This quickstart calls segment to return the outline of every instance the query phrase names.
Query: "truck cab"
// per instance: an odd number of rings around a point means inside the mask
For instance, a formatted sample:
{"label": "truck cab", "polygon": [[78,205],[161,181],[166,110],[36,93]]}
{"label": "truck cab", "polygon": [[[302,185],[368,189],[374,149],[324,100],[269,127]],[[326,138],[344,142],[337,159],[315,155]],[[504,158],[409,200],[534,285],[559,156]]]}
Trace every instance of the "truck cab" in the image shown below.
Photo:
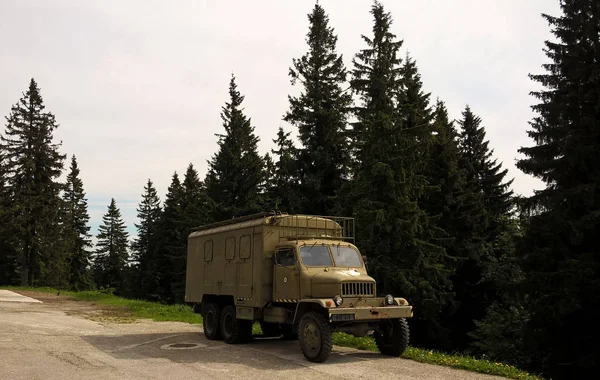
{"label": "truck cab", "polygon": [[287,242],[279,245],[273,255],[274,267],[274,302],[289,299],[297,300],[306,298],[341,297],[354,295],[367,297],[375,295],[376,283],[374,279],[367,275],[364,262],[357,248],[353,245],[344,241],[307,239]]}

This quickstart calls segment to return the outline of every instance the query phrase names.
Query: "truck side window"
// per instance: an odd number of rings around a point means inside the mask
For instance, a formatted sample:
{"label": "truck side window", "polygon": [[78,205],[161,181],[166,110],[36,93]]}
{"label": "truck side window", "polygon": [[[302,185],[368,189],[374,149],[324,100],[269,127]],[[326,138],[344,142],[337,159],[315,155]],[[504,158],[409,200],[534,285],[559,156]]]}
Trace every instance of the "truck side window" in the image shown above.
{"label": "truck side window", "polygon": [[276,256],[276,263],[282,266],[291,266],[295,265],[296,261],[296,260],[293,249],[291,248],[285,248],[277,251]]}
{"label": "truck side window", "polygon": [[234,237],[230,237],[226,239],[225,259],[227,260],[231,260],[235,258],[235,246],[236,240]]}
{"label": "truck side window", "polygon": [[251,240],[249,235],[244,235],[240,237],[239,258],[242,259],[246,259],[250,258],[251,252],[251,246],[250,244]]}
{"label": "truck side window", "polygon": [[213,244],[212,240],[209,240],[205,242],[204,247],[204,259],[207,263],[208,262],[212,261],[213,257]]}

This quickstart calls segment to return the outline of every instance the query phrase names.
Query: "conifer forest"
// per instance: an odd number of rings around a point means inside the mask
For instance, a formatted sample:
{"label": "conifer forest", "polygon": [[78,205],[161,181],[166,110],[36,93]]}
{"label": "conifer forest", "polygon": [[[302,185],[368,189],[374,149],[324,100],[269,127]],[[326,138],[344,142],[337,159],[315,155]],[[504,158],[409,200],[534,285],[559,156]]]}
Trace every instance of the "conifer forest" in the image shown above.
{"label": "conifer forest", "polygon": [[[369,274],[377,280],[379,293],[405,297],[414,307],[410,345],[491,358],[553,378],[582,378],[600,363],[600,260],[600,2],[593,0],[562,0],[560,16],[543,15],[556,41],[545,41],[545,53],[550,61],[528,77],[533,86],[530,105],[536,116],[525,126],[531,143],[515,152],[519,171],[543,181],[545,186],[528,197],[514,195],[507,172],[488,144],[485,119],[469,106],[460,111],[461,119],[451,121],[445,101],[425,92],[417,61],[405,51],[403,37],[395,35],[394,18],[377,0],[370,7],[371,30],[362,30],[362,48],[347,60],[337,52],[337,35],[324,6],[316,3],[307,18],[306,50],[303,56],[290,57],[290,66],[280,68],[298,90],[296,95],[279,94],[288,98],[289,109],[278,111],[290,129],[275,126],[273,136],[258,136],[244,106],[244,94],[232,73],[221,111],[222,130],[210,161],[175,169],[166,195],[159,195],[152,180],[139,184],[137,236],[129,236],[117,201],[110,200],[96,235],[91,232],[86,193],[75,152],[64,152],[54,136],[60,117],[44,107],[43,84],[31,79],[13,105],[1,104],[7,118],[0,132],[0,285],[47,286],[70,290],[111,289],[118,295],[172,304],[185,302],[186,237],[193,226],[264,211],[355,217],[358,248],[368,259]],[[266,154],[258,153],[258,141],[270,139],[276,147]],[[196,169],[207,164],[207,175],[201,179]]]}

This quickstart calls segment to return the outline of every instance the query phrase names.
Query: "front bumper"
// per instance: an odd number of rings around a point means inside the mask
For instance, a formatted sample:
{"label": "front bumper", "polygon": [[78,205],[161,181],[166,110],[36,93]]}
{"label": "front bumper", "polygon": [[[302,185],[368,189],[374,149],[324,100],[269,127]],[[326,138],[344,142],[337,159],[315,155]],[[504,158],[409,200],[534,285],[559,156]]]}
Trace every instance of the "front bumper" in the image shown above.
{"label": "front bumper", "polygon": [[413,313],[412,306],[376,306],[372,307],[345,307],[331,308],[328,310],[330,322],[370,321],[375,321],[385,319],[408,318],[413,317]]}

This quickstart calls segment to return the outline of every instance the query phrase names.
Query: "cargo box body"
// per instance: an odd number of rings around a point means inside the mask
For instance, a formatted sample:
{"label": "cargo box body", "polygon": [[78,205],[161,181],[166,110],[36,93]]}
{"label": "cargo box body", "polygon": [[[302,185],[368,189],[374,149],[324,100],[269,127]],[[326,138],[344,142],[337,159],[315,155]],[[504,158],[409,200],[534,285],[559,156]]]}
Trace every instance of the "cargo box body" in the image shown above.
{"label": "cargo box body", "polygon": [[230,224],[220,223],[203,227],[191,233],[188,238],[187,257],[186,288],[185,301],[189,303],[201,303],[204,295],[232,296],[236,304],[261,308],[273,300],[273,255],[279,243],[293,239],[304,239],[310,237],[342,237],[344,231],[338,223],[329,219],[300,215],[269,215]]}

